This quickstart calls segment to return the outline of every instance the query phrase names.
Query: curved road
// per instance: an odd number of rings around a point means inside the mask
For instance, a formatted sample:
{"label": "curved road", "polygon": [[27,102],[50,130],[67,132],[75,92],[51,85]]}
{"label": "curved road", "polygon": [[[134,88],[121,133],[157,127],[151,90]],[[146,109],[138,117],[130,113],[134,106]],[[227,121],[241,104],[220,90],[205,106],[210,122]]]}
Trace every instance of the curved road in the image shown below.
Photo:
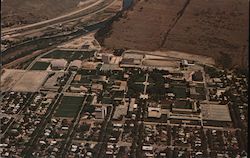
{"label": "curved road", "polygon": [[[32,24],[19,27],[15,28],[5,29],[2,30],[3,35],[5,35],[17,32],[18,31],[22,31],[44,27],[47,25],[50,25],[58,23],[65,21],[65,18],[68,18],[72,16],[76,16],[76,15],[88,10],[89,9],[99,5],[99,4],[107,2],[107,0],[98,0],[98,1],[86,7],[81,9],[64,15],[51,19],[47,20]],[[113,4],[114,1],[116,1],[117,0],[112,0],[109,4]],[[99,10],[95,10],[94,12],[98,11]],[[103,6],[107,7],[106,5]]]}

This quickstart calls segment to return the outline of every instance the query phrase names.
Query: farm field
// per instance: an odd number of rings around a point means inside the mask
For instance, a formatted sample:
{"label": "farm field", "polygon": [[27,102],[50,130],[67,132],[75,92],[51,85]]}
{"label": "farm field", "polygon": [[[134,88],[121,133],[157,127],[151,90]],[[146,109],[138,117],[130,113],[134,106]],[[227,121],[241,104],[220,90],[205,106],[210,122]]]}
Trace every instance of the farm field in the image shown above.
{"label": "farm field", "polygon": [[64,96],[62,99],[58,108],[55,115],[57,117],[74,117],[77,113],[84,100],[84,97],[72,96]]}
{"label": "farm field", "polygon": [[46,62],[36,62],[31,68],[31,70],[45,70],[49,67],[50,63]]}
{"label": "farm field", "polygon": [[177,87],[173,87],[173,92],[176,96],[176,98],[186,98],[187,97],[186,92],[186,88],[182,87],[175,86]]}

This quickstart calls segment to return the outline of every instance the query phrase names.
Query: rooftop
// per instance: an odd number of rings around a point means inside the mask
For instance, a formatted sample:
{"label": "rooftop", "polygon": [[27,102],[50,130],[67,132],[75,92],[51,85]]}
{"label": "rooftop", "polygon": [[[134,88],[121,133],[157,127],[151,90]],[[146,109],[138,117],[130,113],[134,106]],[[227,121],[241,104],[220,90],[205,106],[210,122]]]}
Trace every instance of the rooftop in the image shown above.
{"label": "rooftop", "polygon": [[232,121],[230,115],[229,108],[228,110],[228,105],[211,104],[201,104],[201,111],[203,118],[203,119],[207,120],[224,121]]}

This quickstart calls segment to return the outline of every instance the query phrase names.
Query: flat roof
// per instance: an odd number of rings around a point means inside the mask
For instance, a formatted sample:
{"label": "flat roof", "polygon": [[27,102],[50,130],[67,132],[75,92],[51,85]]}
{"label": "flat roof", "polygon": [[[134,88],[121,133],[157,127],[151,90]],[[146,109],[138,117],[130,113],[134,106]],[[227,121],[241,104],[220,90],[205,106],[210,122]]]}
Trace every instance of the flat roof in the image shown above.
{"label": "flat roof", "polygon": [[143,59],[144,57],[144,55],[142,54],[130,53],[126,52],[123,54],[123,58],[128,58],[139,59]]}
{"label": "flat roof", "polygon": [[208,120],[223,121],[232,121],[231,118],[228,106],[226,103],[226,105],[212,104],[201,104],[201,110],[202,116],[204,120]]}
{"label": "flat roof", "polygon": [[122,116],[125,116],[127,113],[128,103],[125,103],[125,105],[121,105],[117,106],[113,116],[113,119],[117,119]]}
{"label": "flat roof", "polygon": [[103,64],[101,68],[102,71],[115,70],[124,70],[118,66],[120,65],[114,64]]}

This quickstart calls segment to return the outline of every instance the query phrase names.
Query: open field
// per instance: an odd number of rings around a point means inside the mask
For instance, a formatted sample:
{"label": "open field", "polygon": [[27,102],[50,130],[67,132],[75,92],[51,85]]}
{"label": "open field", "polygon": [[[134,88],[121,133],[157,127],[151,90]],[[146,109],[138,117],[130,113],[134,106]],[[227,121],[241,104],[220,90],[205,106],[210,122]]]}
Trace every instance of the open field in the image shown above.
{"label": "open field", "polygon": [[62,45],[58,46],[58,48],[67,49],[87,49],[92,50],[101,49],[101,47],[98,42],[95,38],[94,36],[95,36],[96,31],[92,32],[91,32],[86,35],[80,37],[66,43]]}
{"label": "open field", "polygon": [[72,61],[78,59],[78,60],[82,60],[87,59],[94,56],[95,51],[72,51],[60,50],[56,50],[52,52],[42,57],[42,58],[46,58],[61,59],[66,59],[68,61]]}
{"label": "open field", "polygon": [[159,60],[155,59],[156,60],[151,59],[149,60],[145,60],[141,63],[146,66],[161,67],[170,67],[177,68],[179,67],[179,63],[178,61],[162,60],[163,59]]}
{"label": "open field", "polygon": [[186,98],[187,96],[186,92],[186,88],[178,86],[176,86],[172,88],[173,90],[173,92],[176,96],[176,98]]}
{"label": "open field", "polygon": [[1,91],[5,91],[8,90],[8,89],[13,87],[20,78],[24,75],[25,71],[26,70],[21,70],[7,69],[3,69],[1,73],[1,83],[0,81],[1,85],[0,83],[1,89]]}
{"label": "open field", "polygon": [[49,77],[48,78],[46,82],[44,83],[43,88],[48,89],[54,89],[55,87],[55,89],[59,88],[59,85],[57,83],[59,82],[56,80],[64,75],[64,72],[55,72],[55,74]]}
{"label": "open field", "polygon": [[36,62],[31,68],[31,70],[46,70],[50,64],[51,63],[45,62]]}
{"label": "open field", "polygon": [[159,50],[163,51],[168,50],[187,52],[191,54],[198,54],[215,58],[217,64],[227,67],[237,66],[246,68],[247,64],[248,35],[249,19],[248,10],[249,12],[249,2],[246,0],[176,0],[142,0],[136,2],[135,6],[120,19],[112,24],[111,29],[106,35],[107,35],[102,44],[108,48],[120,48],[144,50],[154,51]]}
{"label": "open field", "polygon": [[23,76],[17,81],[12,90],[17,91],[30,92],[34,92],[38,91],[47,78],[48,74],[48,72],[44,71],[26,71]]}
{"label": "open field", "polygon": [[62,99],[60,104],[56,112],[55,116],[58,117],[74,117],[77,113],[79,109],[82,104],[84,99],[83,97],[69,96],[64,96]]}

